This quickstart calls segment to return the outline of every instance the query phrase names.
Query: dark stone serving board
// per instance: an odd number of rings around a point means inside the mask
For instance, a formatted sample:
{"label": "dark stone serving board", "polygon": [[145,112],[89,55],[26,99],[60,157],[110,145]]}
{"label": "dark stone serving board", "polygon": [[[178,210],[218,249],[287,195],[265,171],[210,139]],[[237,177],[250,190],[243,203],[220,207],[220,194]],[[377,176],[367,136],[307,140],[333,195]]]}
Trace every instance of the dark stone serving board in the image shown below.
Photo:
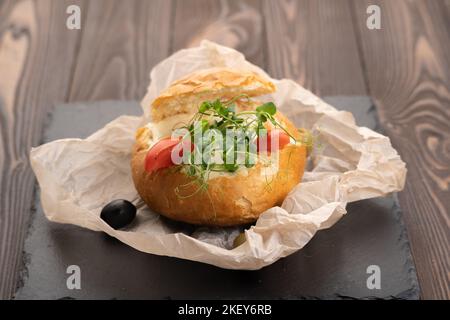
{"label": "dark stone serving board", "polygon": [[[258,271],[235,271],[222,269],[208,265],[179,259],[142,253],[102,233],[91,231],[74,226],[58,224],[47,221],[41,208],[37,191],[30,227],[24,249],[24,263],[16,295],[16,299],[59,299],[63,298],[90,299],[292,299],[310,298],[315,299],[388,298],[419,299],[419,288],[400,209],[394,196],[356,202],[348,205],[348,213],[332,228],[320,231],[303,249],[294,254]],[[104,101],[95,103],[62,105],[55,108],[44,136],[44,142],[70,137],[85,137],[121,114],[141,114],[137,102]],[[379,130],[376,111],[368,97],[331,97],[326,99],[335,106],[353,112],[358,124]],[[66,281],[69,276],[66,272],[68,265],[78,265],[81,270],[81,289],[68,290]],[[369,275],[366,268],[371,265],[378,265],[381,271],[381,289],[368,290],[366,282]]]}

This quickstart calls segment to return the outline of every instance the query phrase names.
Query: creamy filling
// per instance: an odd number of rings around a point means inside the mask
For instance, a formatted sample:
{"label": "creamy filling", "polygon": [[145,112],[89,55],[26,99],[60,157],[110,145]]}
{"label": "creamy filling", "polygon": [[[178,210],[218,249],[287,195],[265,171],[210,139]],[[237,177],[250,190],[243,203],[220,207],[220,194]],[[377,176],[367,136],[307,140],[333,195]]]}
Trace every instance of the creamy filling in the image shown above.
{"label": "creamy filling", "polygon": [[[278,165],[276,160],[264,154],[258,154],[257,160],[257,164],[261,164],[261,170],[259,175],[262,177],[272,177],[278,173]],[[235,175],[242,176],[248,176],[250,170],[256,167],[248,168],[243,165],[240,165],[238,169],[234,172],[230,172],[224,171],[223,172],[211,171],[207,179],[210,180],[221,177],[231,178],[237,176]]]}
{"label": "creamy filling", "polygon": [[184,113],[181,113],[164,119],[158,122],[153,123],[153,133],[156,141],[160,140],[161,138],[166,137],[171,135],[173,130],[181,127],[187,125],[192,118],[193,115]]}

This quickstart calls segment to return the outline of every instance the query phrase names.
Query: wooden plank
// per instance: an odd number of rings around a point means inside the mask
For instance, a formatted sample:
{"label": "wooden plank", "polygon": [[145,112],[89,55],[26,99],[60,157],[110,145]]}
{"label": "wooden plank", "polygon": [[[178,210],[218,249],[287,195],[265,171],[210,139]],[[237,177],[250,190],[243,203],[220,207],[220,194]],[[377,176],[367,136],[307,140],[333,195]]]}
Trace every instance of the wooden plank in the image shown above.
{"label": "wooden plank", "polygon": [[164,0],[150,1],[135,0],[131,1],[109,0],[107,1],[89,1],[86,13],[86,20],[69,98],[70,101],[85,101],[109,99],[127,99],[140,100],[145,94],[149,81],[149,74],[152,67],[167,56],[169,52],[172,2]]}
{"label": "wooden plank", "polygon": [[265,0],[263,4],[263,13],[267,38],[266,48],[268,53],[267,60],[268,73],[278,78],[284,77],[293,79],[317,94],[324,95],[366,95],[366,90],[351,17],[351,8],[348,2],[340,0],[300,1],[277,1]]}
{"label": "wooden plank", "polygon": [[67,30],[66,25],[66,9],[69,4],[81,4],[80,1],[42,1],[27,1],[6,1],[1,3],[0,20],[0,136],[0,299],[12,297],[15,290],[18,270],[20,264],[23,242],[33,196],[34,184],[34,176],[29,166],[28,155],[31,147],[39,144],[43,124],[47,116],[47,112],[54,102],[65,100],[67,93],[79,35],[79,31]]}
{"label": "wooden plank", "polygon": [[[28,154],[30,147],[39,143],[40,136],[49,108],[56,102],[75,100],[114,99],[139,99],[144,95],[148,82],[149,72],[152,66],[167,55],[169,44],[169,34],[171,3],[166,1],[136,1],[132,3],[107,2],[55,1],[45,0],[38,3],[27,1],[18,2],[8,1],[1,3],[0,24],[0,67],[2,74],[0,81],[0,130],[2,137],[0,144],[0,193],[2,197],[0,201],[1,218],[0,223],[0,298],[8,298],[14,293],[24,237],[34,188],[34,177],[28,163]],[[78,4],[81,8],[82,27],[80,31],[66,29],[66,7],[71,4]],[[80,52],[76,66],[74,61],[79,50]]]}
{"label": "wooden plank", "polygon": [[263,46],[264,24],[260,9],[261,1],[238,1],[228,0],[224,1],[194,0],[186,1],[180,0],[176,0],[174,30],[172,48],[172,52],[187,47],[197,46],[201,40],[206,39],[231,47],[235,48],[244,54],[249,61],[264,68],[264,57]]}
{"label": "wooden plank", "polygon": [[[449,230],[450,222],[449,210],[450,206],[449,186],[450,182],[450,73],[450,41],[448,25],[448,11],[441,1],[361,1],[353,1],[355,13],[354,15],[362,50],[370,94],[375,98],[384,128],[408,166],[408,175],[405,190],[399,194],[402,206],[424,299],[450,299],[450,234]],[[381,9],[381,30],[369,30],[366,26],[366,9],[369,4],[378,4]]]}

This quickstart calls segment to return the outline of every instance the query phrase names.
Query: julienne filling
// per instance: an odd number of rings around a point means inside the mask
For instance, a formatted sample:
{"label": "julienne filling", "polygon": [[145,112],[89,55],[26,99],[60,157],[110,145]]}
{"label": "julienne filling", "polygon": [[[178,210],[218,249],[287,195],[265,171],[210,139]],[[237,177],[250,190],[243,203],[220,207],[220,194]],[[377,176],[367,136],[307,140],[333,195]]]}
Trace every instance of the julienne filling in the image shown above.
{"label": "julienne filling", "polygon": [[183,197],[181,189],[195,183],[199,186],[195,192],[207,189],[209,179],[212,173],[234,174],[241,169],[248,169],[254,167],[261,159],[276,153],[290,144],[301,144],[310,149],[313,143],[311,133],[299,128],[300,135],[295,135],[301,139],[294,137],[275,116],[277,109],[273,102],[262,103],[253,110],[238,110],[236,106],[242,102],[251,103],[250,98],[246,95],[240,95],[228,100],[203,101],[196,112],[188,123],[183,123],[173,129],[172,136],[163,138],[157,142],[149,149],[145,161],[145,170],[150,173],[165,168],[172,170],[180,170],[193,179],[187,184],[179,187],[176,191],[179,196]]}

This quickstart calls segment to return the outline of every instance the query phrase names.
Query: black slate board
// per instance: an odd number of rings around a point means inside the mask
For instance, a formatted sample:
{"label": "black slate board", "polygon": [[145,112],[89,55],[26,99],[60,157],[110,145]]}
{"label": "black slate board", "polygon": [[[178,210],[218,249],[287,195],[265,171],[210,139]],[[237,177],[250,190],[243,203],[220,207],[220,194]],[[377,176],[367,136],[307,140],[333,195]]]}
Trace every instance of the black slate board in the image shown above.
{"label": "black slate board", "polygon": [[[102,233],[93,232],[75,226],[52,223],[45,219],[39,201],[39,191],[37,191],[31,223],[24,250],[24,263],[16,299],[56,299],[65,298],[88,299],[199,299],[207,298],[242,299],[281,299],[316,298],[334,299],[359,298],[386,298],[419,299],[419,288],[400,209],[394,196],[357,202],[348,205],[348,214],[330,229],[320,231],[302,250],[259,271],[239,271],[225,270],[204,264],[167,257],[156,256],[139,252]],[[85,137],[119,115],[124,114],[141,114],[137,102],[105,102],[56,106],[45,134],[44,141],[70,137]],[[367,97],[331,97],[326,99],[335,106],[352,112],[360,125],[379,130],[376,111]],[[81,269],[81,290],[69,290],[66,285],[67,276],[66,270],[69,265],[78,265]],[[381,289],[368,290],[366,283],[369,276],[366,272],[369,265],[379,265],[381,272]]]}

